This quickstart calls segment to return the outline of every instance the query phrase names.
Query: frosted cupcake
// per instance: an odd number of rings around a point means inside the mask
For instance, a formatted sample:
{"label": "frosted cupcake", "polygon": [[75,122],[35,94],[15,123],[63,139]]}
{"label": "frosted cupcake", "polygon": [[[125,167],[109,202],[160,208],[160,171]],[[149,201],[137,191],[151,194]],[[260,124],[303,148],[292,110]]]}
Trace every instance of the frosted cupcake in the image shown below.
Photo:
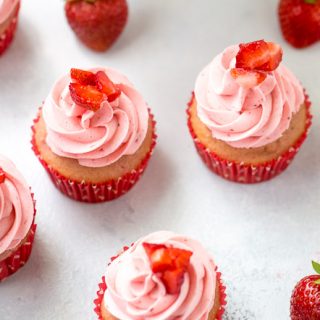
{"label": "frosted cupcake", "polygon": [[14,37],[17,25],[18,20],[18,16],[20,5],[20,0],[0,0],[0,56],[4,52],[11,43]]}
{"label": "frosted cupcake", "polygon": [[31,253],[36,229],[34,220],[35,214],[35,207],[32,194],[24,178],[11,161],[0,154],[0,244],[0,281],[13,274],[26,264]]}
{"label": "frosted cupcake", "polygon": [[110,263],[99,287],[98,297],[94,302],[96,306],[95,310],[99,319],[108,320],[171,320],[175,319],[188,320],[208,320],[221,319],[224,311],[225,301],[225,288],[222,283],[220,274],[212,259],[200,243],[187,237],[169,232],[162,231],[151,234],[137,241],[129,248],[124,248],[123,252]]}
{"label": "frosted cupcake", "polygon": [[306,137],[311,124],[310,103],[299,81],[282,63],[282,48],[275,44],[261,40],[254,42],[229,47],[213,59],[211,63],[203,69],[196,80],[195,91],[188,109],[188,124],[198,152],[208,167],[217,174],[229,180],[245,183],[252,183],[264,181],[272,178],[287,168],[299,150]]}
{"label": "frosted cupcake", "polygon": [[142,97],[125,76],[112,69],[105,68],[88,71],[72,69],[70,75],[65,76],[58,80],[45,101],[33,126],[33,150],[59,190],[68,196],[76,200],[88,202],[100,202],[114,199],[126,193],[139,179],[146,167],[155,145],[155,123],[146,103]]}

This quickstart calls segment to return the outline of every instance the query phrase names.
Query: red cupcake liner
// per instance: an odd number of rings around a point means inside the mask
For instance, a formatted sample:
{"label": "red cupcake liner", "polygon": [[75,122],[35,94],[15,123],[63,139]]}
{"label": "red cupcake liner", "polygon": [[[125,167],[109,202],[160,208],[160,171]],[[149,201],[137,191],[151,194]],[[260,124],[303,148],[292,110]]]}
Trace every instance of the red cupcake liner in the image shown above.
{"label": "red cupcake liner", "polygon": [[[217,312],[215,320],[222,320],[222,317],[225,311],[225,307],[227,303],[226,298],[226,288],[223,283],[221,273],[217,271],[217,266],[215,269],[217,277],[217,281],[219,285],[220,302],[220,306]],[[94,311],[97,315],[98,316],[98,320],[103,320],[101,312],[101,306],[103,302],[103,298],[105,293],[107,289],[106,281],[105,280],[105,276],[103,276],[101,282],[98,286],[97,297],[94,301],[94,305],[95,305]],[[116,256],[111,258],[111,262],[112,261],[118,257],[121,253],[120,254]],[[130,247],[124,247],[122,253],[128,249]]]}
{"label": "red cupcake liner", "polygon": [[[13,252],[12,252],[10,256],[1,261],[0,262],[0,282],[4,280],[15,273],[27,263],[32,252],[33,244],[35,236],[37,226],[35,223],[35,217],[36,213],[35,200],[34,202],[34,219],[27,237],[26,241],[21,245]],[[33,193],[32,196],[33,198]]]}
{"label": "red cupcake liner", "polygon": [[4,51],[8,48],[12,41],[14,37],[17,27],[18,21],[18,17],[20,6],[20,2],[19,0],[16,11],[9,25],[5,31],[0,36],[0,55],[4,53]]}
{"label": "red cupcake liner", "polygon": [[80,182],[66,178],[47,164],[42,158],[35,141],[35,124],[40,120],[40,111],[34,122],[32,129],[32,138],[31,142],[33,151],[47,172],[57,189],[67,196],[78,201],[90,203],[96,203],[114,200],[128,192],[138,181],[144,172],[155,148],[157,135],[155,133],[156,122],[149,109],[149,114],[152,120],[152,128],[153,132],[152,137],[152,144],[150,150],[137,168],[117,179],[110,180],[103,183],[98,183],[96,184],[84,182],[85,181]]}
{"label": "red cupcake liner", "polygon": [[203,161],[211,171],[225,179],[235,182],[248,184],[257,183],[269,180],[275,177],[281,173],[290,165],[309,133],[312,122],[312,116],[310,112],[311,107],[311,103],[307,94],[305,92],[305,103],[307,110],[307,118],[305,131],[298,140],[291,148],[276,159],[262,164],[250,165],[224,159],[215,153],[206,148],[198,139],[193,129],[191,122],[191,108],[194,98],[194,92],[187,108],[188,124],[189,130],[193,139],[196,149]]}

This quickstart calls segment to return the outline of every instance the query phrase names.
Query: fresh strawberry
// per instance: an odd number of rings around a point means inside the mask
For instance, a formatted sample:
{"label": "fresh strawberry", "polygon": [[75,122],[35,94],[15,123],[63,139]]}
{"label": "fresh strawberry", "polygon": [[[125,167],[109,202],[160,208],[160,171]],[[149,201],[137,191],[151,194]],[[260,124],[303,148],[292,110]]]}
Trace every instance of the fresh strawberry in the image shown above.
{"label": "fresh strawberry", "polygon": [[235,68],[231,69],[231,75],[236,81],[240,86],[248,89],[252,88],[258,85],[263,82],[266,78],[266,73],[258,71],[250,71],[240,68]]}
{"label": "fresh strawberry", "polygon": [[5,179],[6,179],[6,175],[2,168],[0,168],[0,184],[4,183]]}
{"label": "fresh strawberry", "polygon": [[183,282],[184,274],[187,270],[190,263],[190,259],[192,255],[192,252],[182,249],[166,246],[161,244],[157,244],[143,243],[143,246],[149,259],[151,269],[154,273],[158,273],[161,280],[165,286],[168,293],[171,294],[176,294],[179,292]]}
{"label": "fresh strawberry", "polygon": [[282,60],[282,50],[280,46],[274,43],[266,42],[263,40],[253,42],[244,44],[240,44],[240,49],[236,57],[236,68],[241,68],[247,70],[263,71],[267,72],[274,71],[279,65]]}
{"label": "fresh strawberry", "polygon": [[102,71],[98,71],[96,74],[96,82],[98,89],[102,92],[107,95],[108,101],[111,102],[118,98],[120,96],[121,92],[117,87],[109,78],[106,74],[106,73]]}
{"label": "fresh strawberry", "polygon": [[71,27],[80,40],[87,46],[92,49],[98,51],[105,51],[113,44],[122,32],[126,24],[128,15],[128,8],[126,0],[66,0],[65,11],[67,19]]}
{"label": "fresh strawberry", "polygon": [[164,272],[161,278],[162,281],[165,287],[168,294],[177,294],[179,293],[183,283],[185,271],[182,269],[178,269],[174,270],[169,270]]}
{"label": "fresh strawberry", "polygon": [[85,85],[93,85],[93,87],[96,83],[96,76],[93,72],[72,68],[70,72],[71,78],[71,79],[80,84]]}
{"label": "fresh strawberry", "polygon": [[278,12],[279,16],[281,29],[284,37],[291,45],[297,48],[304,48],[320,40],[320,0],[280,0]]}
{"label": "fresh strawberry", "polygon": [[71,96],[74,102],[78,105],[93,111],[97,111],[100,108],[101,104],[104,100],[104,95],[93,86],[87,86],[76,83],[70,83],[69,88]]}
{"label": "fresh strawberry", "polygon": [[318,275],[307,276],[298,282],[292,294],[291,299],[291,306],[290,308],[291,320],[316,320],[320,319],[320,263],[312,262],[314,269]]}

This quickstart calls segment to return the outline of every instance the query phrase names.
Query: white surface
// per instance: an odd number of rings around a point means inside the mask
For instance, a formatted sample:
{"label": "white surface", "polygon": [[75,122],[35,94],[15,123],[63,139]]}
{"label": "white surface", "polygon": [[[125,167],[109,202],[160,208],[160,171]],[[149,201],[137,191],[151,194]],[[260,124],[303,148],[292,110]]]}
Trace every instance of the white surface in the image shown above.
{"label": "white surface", "polygon": [[[130,20],[124,34],[113,48],[105,54],[96,54],[83,47],[76,39],[66,23],[61,0],[41,1],[23,1],[19,29],[12,47],[0,60],[1,105],[0,128],[0,152],[12,158],[27,178],[35,193],[38,212],[37,218],[38,228],[33,254],[28,264],[18,273],[0,285],[0,320],[31,319],[87,320],[96,318],[93,312],[93,301],[99,280],[104,272],[108,259],[123,246],[152,231],[166,229],[187,234],[201,241],[214,256],[228,288],[228,304],[225,319],[289,319],[289,296],[296,281],[311,271],[310,258],[320,258],[319,236],[320,178],[319,163],[320,141],[317,136],[319,130],[320,72],[319,44],[302,51],[295,50],[284,43],[278,27],[276,12],[277,0],[262,1],[242,0],[162,1],[130,0]],[[211,59],[228,45],[262,38],[282,43],[285,51],[284,61],[292,69],[307,88],[313,102],[314,124],[311,135],[291,167],[279,177],[269,182],[252,186],[240,185],[225,181],[208,171],[196,153],[187,128],[185,110],[197,74]],[[111,66],[125,73],[147,99],[156,117],[159,137],[156,151],[145,174],[139,184],[128,194],[116,201],[99,205],[88,205],[75,202],[60,194],[53,186],[30,149],[30,127],[38,107],[46,96],[54,81],[72,67],[91,67],[101,65]]]}

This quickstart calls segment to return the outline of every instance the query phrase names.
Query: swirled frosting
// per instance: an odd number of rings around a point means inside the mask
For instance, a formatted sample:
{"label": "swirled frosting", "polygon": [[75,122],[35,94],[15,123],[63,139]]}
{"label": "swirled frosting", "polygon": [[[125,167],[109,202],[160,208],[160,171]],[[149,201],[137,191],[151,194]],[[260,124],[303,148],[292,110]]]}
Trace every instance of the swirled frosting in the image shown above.
{"label": "swirled frosting", "polygon": [[[175,319],[188,320],[207,320],[214,303],[216,284],[216,277],[215,266],[212,260],[201,244],[196,241],[181,235],[177,235],[171,232],[161,231],[150,235],[137,241],[134,245],[112,262],[107,269],[106,278],[107,289],[104,298],[104,303],[107,310],[115,317],[122,320],[171,320]],[[190,265],[188,270],[185,274],[184,281],[179,294],[175,295],[167,294],[163,284],[157,275],[152,272],[148,258],[142,245],[143,242],[162,244],[191,251],[193,254],[190,261]]]}
{"label": "swirled frosting", "polygon": [[70,96],[69,87],[71,80],[69,76],[65,76],[57,81],[46,100],[43,107],[43,117],[46,124],[47,134],[46,143],[56,155],[73,159],[77,159],[80,165],[90,167],[101,167],[109,165],[115,162],[124,155],[130,155],[135,153],[142,144],[146,136],[148,128],[148,121],[149,117],[147,104],[139,93],[128,80],[127,78],[116,71],[108,68],[109,69],[93,69],[89,71],[95,72],[99,70],[105,71],[111,80],[120,87],[121,93],[118,99],[112,102],[104,101],[98,111],[94,112],[75,104]]}
{"label": "swirled frosting", "polygon": [[231,69],[235,67],[236,60],[236,56],[239,50],[239,46],[231,46],[212,60],[212,62],[201,72],[196,81],[195,90],[195,97],[197,104],[197,112],[200,119],[211,131],[213,137],[223,141],[236,148],[254,148],[266,145],[276,140],[281,137],[284,131],[288,129],[292,116],[299,110],[304,101],[304,94],[302,86],[294,75],[285,67],[281,64],[274,72],[269,72],[265,80],[259,85],[250,89],[243,88],[232,77],[230,73]]}
{"label": "swirled frosting", "polygon": [[34,206],[31,194],[28,185],[23,177],[16,168],[12,162],[3,156],[0,155],[0,167],[5,173],[5,178],[4,182],[0,184],[0,255],[6,251],[15,248],[26,236],[30,229],[33,220],[34,212]]}
{"label": "swirled frosting", "polygon": [[0,24],[7,20],[13,11],[19,1],[20,0],[0,0]]}

